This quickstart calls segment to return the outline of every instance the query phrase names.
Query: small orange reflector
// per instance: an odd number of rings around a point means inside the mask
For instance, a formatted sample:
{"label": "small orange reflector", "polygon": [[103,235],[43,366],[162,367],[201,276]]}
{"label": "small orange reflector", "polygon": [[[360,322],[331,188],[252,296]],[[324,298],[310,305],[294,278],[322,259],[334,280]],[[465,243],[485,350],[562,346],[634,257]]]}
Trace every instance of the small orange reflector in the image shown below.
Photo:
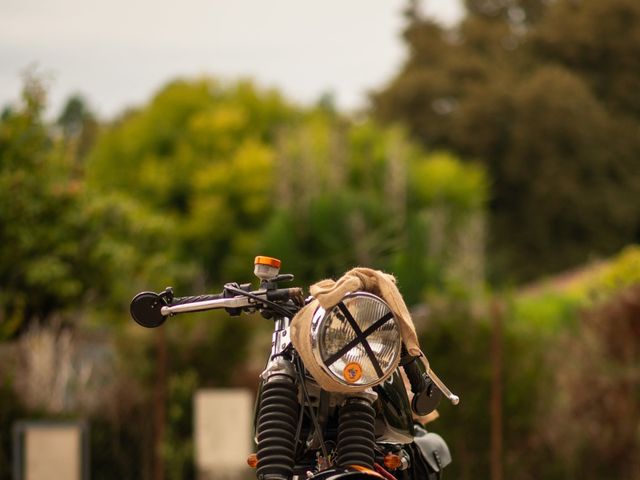
{"label": "small orange reflector", "polygon": [[400,468],[402,465],[402,460],[400,456],[395,454],[389,453],[384,457],[384,465],[389,469],[395,469],[393,470]]}
{"label": "small orange reflector", "polygon": [[251,454],[249,454],[247,458],[247,464],[252,468],[256,468],[258,463],[257,453],[253,453]]}
{"label": "small orange reflector", "polygon": [[281,261],[278,259],[270,257],[262,256],[256,256],[255,259],[254,264],[259,265],[267,265],[279,269],[281,265]]}

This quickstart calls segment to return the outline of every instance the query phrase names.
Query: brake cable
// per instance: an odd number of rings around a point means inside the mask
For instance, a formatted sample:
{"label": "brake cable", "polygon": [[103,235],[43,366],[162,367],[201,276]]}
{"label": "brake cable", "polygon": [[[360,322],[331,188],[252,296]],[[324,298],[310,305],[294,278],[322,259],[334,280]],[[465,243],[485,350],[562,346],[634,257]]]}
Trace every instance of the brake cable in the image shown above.
{"label": "brake cable", "polygon": [[297,367],[301,387],[305,400],[306,405],[308,405],[310,415],[316,431],[318,435],[322,452],[323,455],[328,465],[330,460],[319,423],[311,405],[310,399],[306,387],[305,379],[303,374],[304,368],[302,362],[299,356],[296,356],[295,359]]}
{"label": "brake cable", "polygon": [[242,295],[255,300],[271,308],[275,312],[285,317],[290,318],[295,314],[282,306],[265,298],[264,299],[259,296],[254,294],[235,287],[231,284],[226,284],[224,287],[225,292],[227,290],[238,295]]}

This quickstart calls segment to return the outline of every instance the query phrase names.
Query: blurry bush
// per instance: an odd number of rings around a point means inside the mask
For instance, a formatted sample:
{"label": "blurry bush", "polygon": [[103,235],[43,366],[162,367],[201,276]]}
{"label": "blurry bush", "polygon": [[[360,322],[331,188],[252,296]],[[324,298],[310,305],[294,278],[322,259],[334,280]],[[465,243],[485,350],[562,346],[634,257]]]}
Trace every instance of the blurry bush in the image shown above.
{"label": "blurry bush", "polygon": [[610,261],[599,265],[595,272],[584,279],[577,279],[568,290],[573,296],[579,291],[582,295],[582,307],[574,328],[564,333],[548,357],[548,364],[554,366],[553,382],[558,387],[558,395],[549,410],[548,421],[556,427],[551,429],[539,425],[539,434],[547,446],[557,452],[562,460],[565,477],[596,478],[607,476],[618,478],[639,478],[640,466],[636,452],[640,451],[640,410],[638,400],[638,386],[640,382],[640,267],[640,247],[631,245]]}
{"label": "blurry bush", "polygon": [[199,289],[231,280],[251,280],[250,258],[260,251],[284,258],[285,268],[297,275],[303,285],[327,276],[337,276],[352,265],[368,265],[395,271],[410,301],[419,299],[424,285],[442,285],[448,282],[481,284],[483,279],[484,207],[487,196],[487,181],[481,168],[464,164],[447,153],[427,155],[408,141],[401,130],[383,129],[369,121],[353,122],[322,104],[307,110],[287,104],[276,92],[259,90],[248,82],[225,84],[209,79],[194,81],[175,81],[160,91],[145,108],[127,113],[104,131],[86,166],[90,185],[99,191],[128,196],[173,222],[172,242],[178,247],[177,261],[198,265],[201,277],[190,286]]}
{"label": "blurry bush", "polygon": [[408,141],[401,130],[384,129],[370,121],[350,123],[331,112],[320,110],[307,117],[300,127],[284,131],[277,146],[277,207],[265,228],[260,244],[263,249],[285,258],[288,266],[306,284],[325,278],[338,276],[351,266],[363,265],[395,272],[404,296],[409,303],[419,302],[427,289],[444,290],[456,283],[471,289],[481,287],[484,280],[484,209],[487,187],[484,172],[477,166],[463,164],[456,158],[443,152],[426,154]]}
{"label": "blurry bush", "polygon": [[640,477],[640,463],[637,453],[640,449],[640,404],[638,400],[638,387],[640,383],[640,282],[632,287],[628,287],[582,313],[579,330],[564,335],[550,358],[550,364],[555,366],[553,381],[557,389],[557,396],[545,420],[555,427],[550,429],[540,424],[539,431],[546,445],[562,459],[565,477],[592,479],[605,477],[630,479]]}
{"label": "blurry bush", "polygon": [[499,314],[503,320],[502,346],[503,350],[503,465],[505,478],[529,479],[600,478],[637,478],[639,473],[637,458],[640,415],[638,408],[640,317],[640,248],[631,245],[612,259],[555,277],[546,278],[519,291],[486,293],[484,297],[446,294],[428,296],[428,317],[420,321],[421,343],[436,371],[450,382],[462,399],[460,408],[442,408],[442,417],[428,427],[446,435],[458,460],[451,465],[451,475],[464,479],[490,476],[489,460],[491,371],[489,360],[492,316]]}

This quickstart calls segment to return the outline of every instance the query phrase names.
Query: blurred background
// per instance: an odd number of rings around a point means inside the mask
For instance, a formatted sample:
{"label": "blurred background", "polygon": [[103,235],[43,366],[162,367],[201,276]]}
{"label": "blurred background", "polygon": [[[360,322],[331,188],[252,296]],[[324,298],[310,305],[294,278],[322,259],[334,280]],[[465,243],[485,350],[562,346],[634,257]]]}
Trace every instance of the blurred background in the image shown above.
{"label": "blurred background", "polygon": [[12,428],[19,419],[82,420],[88,424],[91,479],[194,479],[193,394],[202,387],[254,388],[270,344],[270,324],[263,319],[212,314],[180,317],[151,332],[132,323],[127,306],[134,293],[173,286],[177,295],[220,291],[224,282],[250,282],[256,254],[277,256],[302,287],[360,264],[393,272],[410,307],[431,364],[462,399],[460,406],[440,405],[440,418],[428,427],[445,437],[455,459],[446,476],[457,478],[640,479],[640,182],[640,3],[636,0],[524,0],[293,2],[115,1],[99,5],[75,0],[4,0],[0,10],[0,480],[12,478]]}

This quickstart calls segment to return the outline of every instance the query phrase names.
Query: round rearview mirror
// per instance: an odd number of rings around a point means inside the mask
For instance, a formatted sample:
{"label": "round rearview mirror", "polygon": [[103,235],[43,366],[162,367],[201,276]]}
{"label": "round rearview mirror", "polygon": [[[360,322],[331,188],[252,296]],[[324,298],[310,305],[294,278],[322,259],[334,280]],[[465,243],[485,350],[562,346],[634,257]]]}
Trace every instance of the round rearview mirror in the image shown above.
{"label": "round rearview mirror", "polygon": [[165,299],[159,295],[153,292],[141,292],[132,299],[130,307],[130,313],[133,319],[140,325],[147,328],[154,328],[163,324],[168,316],[162,315],[161,308],[166,305]]}

